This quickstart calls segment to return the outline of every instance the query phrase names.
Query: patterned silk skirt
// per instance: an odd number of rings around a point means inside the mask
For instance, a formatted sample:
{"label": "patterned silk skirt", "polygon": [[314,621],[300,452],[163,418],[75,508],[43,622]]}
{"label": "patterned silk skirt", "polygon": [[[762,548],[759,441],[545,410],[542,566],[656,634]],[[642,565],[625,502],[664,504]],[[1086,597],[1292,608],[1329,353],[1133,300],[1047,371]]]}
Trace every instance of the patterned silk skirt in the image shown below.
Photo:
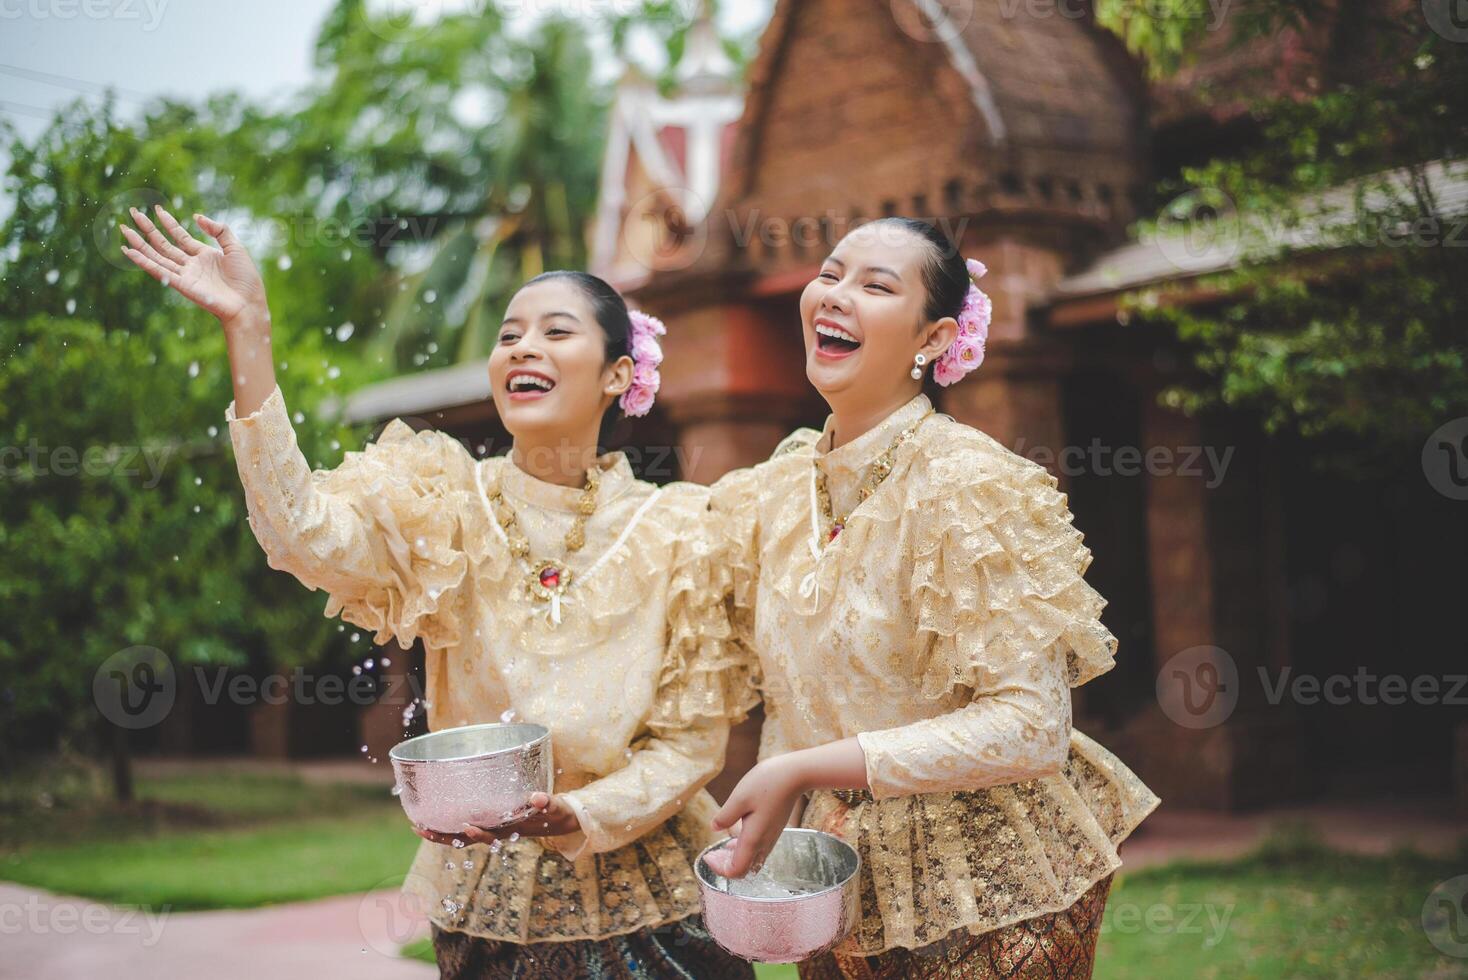
{"label": "patterned silk skirt", "polygon": [[832,952],[799,964],[801,980],[1007,980],[1086,980],[1091,977],[1103,913],[1112,880],[1109,875],[1097,883],[1068,908],[974,936],[961,929],[932,944],[916,949],[897,948],[874,956],[846,956]]}
{"label": "patterned silk skirt", "polygon": [[487,939],[432,926],[433,947],[442,980],[510,980],[723,980],[753,980],[753,967],[717,946],[697,916],[606,939],[521,944]]}

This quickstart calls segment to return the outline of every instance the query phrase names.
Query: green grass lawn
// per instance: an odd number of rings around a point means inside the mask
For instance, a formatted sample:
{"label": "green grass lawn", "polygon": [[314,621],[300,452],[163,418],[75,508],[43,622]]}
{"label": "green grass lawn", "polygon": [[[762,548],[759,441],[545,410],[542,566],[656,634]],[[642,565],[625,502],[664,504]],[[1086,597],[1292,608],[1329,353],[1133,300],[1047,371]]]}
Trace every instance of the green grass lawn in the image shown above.
{"label": "green grass lawn", "polygon": [[249,907],[366,891],[404,874],[419,842],[385,786],[315,785],[290,776],[217,773],[139,780],[133,804],[116,805],[88,778],[71,773],[13,781],[0,799],[0,878],[42,888],[111,902],[170,906],[176,911]]}
{"label": "green grass lawn", "polygon": [[[172,906],[175,910],[248,907],[358,892],[402,879],[418,842],[385,787],[309,784],[288,776],[216,773],[139,781],[137,802],[124,807],[109,803],[95,778],[61,769],[0,785],[0,877],[46,889],[121,903]],[[1437,883],[1468,873],[1468,845],[1455,860],[1407,854],[1373,858],[1341,855],[1313,846],[1299,834],[1277,837],[1249,859],[1213,864],[1177,864],[1118,875],[1106,910],[1096,972],[1099,980],[1170,978],[1468,978],[1468,959],[1446,956],[1430,945],[1422,921],[1423,904]],[[761,980],[793,980],[795,967],[763,966],[756,970]],[[431,946],[425,941],[408,946],[403,954],[432,961]]]}
{"label": "green grass lawn", "polygon": [[1429,942],[1422,920],[1423,906],[1436,884],[1468,872],[1468,849],[1456,861],[1405,854],[1377,858],[1344,855],[1298,844],[1268,845],[1253,857],[1224,864],[1174,864],[1118,877],[1107,906],[1095,973],[1098,980],[1151,980],[1158,977],[1217,978],[1437,978],[1468,978],[1468,960],[1444,955]]}

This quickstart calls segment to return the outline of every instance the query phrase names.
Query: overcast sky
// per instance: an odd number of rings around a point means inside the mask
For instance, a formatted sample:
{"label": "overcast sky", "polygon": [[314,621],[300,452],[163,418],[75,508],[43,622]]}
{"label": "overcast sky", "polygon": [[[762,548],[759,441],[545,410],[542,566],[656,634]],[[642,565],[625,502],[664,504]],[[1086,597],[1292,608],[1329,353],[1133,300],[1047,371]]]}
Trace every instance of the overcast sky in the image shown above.
{"label": "overcast sky", "polygon": [[[263,100],[280,99],[302,86],[311,76],[311,49],[319,25],[336,0],[0,0],[0,112],[29,140],[41,132],[54,109],[79,95],[98,102],[105,87],[115,88],[121,110],[137,109],[147,97],[162,94],[196,100],[217,89],[242,91]],[[616,10],[632,8],[632,0],[373,0],[382,6],[426,12],[494,3],[503,11],[521,11],[527,21],[550,9]],[[742,33],[758,27],[768,18],[772,0],[724,0],[719,20],[724,33]],[[656,58],[655,49],[637,48],[637,57]],[[0,212],[9,212],[9,201],[0,201]]]}

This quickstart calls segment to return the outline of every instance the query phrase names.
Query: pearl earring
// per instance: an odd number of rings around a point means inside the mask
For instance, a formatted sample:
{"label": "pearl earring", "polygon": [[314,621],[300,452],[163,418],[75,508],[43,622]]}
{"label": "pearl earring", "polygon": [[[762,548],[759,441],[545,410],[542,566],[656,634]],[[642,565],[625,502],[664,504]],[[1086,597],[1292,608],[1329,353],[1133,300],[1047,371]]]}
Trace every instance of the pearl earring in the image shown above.
{"label": "pearl earring", "polygon": [[923,375],[923,368],[927,361],[926,355],[922,353],[917,353],[914,358],[914,366],[911,372],[911,377],[915,380],[920,380]]}

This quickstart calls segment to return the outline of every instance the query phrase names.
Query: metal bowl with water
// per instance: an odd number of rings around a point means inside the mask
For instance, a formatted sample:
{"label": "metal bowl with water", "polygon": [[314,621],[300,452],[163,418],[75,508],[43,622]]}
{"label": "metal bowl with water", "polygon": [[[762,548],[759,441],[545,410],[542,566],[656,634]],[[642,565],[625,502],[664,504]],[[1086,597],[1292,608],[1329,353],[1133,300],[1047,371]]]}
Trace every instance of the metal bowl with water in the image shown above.
{"label": "metal bowl with water", "polygon": [[517,723],[472,725],[435,731],[400,742],[389,754],[396,778],[399,799],[410,821],[416,825],[438,833],[451,834],[463,831],[465,822],[490,828],[512,822],[530,813],[529,798],[536,792],[552,793],[554,770],[549,729],[537,724]]}
{"label": "metal bowl with water", "polygon": [[791,963],[817,956],[833,948],[855,928],[859,913],[859,855],[853,847],[833,835],[812,829],[790,828],[785,830],[759,872],[737,879],[724,878],[707,865],[707,855],[729,844],[722,840],[702,851],[695,862],[705,926],[721,947],[738,957],[756,962]]}

